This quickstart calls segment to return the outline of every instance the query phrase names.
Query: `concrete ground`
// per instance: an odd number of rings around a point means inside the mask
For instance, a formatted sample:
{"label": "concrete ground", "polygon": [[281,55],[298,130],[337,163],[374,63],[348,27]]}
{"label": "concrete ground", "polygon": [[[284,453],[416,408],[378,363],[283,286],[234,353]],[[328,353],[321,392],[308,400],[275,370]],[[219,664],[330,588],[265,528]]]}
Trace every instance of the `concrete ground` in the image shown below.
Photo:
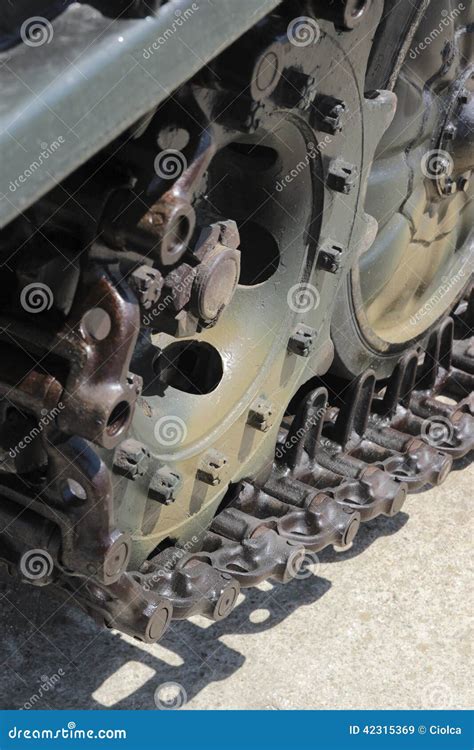
{"label": "concrete ground", "polygon": [[146,646],[118,634],[102,630],[84,616],[57,603],[47,591],[24,586],[19,595],[3,583],[0,613],[0,708],[115,709],[155,709],[156,701],[184,704],[190,709],[403,708],[468,708],[473,702],[471,653],[473,597],[471,552],[473,539],[472,508],[474,472],[472,467],[453,473],[441,488],[410,496],[403,511],[394,519],[379,519],[364,526],[350,551],[340,554],[330,551],[322,553],[312,575],[284,586],[267,584],[248,592],[230,618],[216,625],[200,619],[174,624],[160,645]]}

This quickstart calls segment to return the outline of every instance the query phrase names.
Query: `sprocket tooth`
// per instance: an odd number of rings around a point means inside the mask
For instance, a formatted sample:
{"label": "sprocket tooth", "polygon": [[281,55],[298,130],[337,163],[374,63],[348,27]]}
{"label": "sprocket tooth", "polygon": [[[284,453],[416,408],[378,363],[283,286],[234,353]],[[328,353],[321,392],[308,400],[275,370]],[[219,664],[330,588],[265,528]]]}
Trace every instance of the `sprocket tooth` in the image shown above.
{"label": "sprocket tooth", "polygon": [[367,370],[349,387],[343,404],[340,408],[334,424],[328,425],[325,432],[330,439],[345,448],[350,441],[363,435],[366,429],[373,399],[376,380],[373,370]]}
{"label": "sprocket tooth", "polygon": [[415,386],[418,363],[418,355],[415,351],[411,351],[402,356],[387,384],[383,398],[374,398],[372,408],[375,413],[388,417],[393,416],[396,412],[399,405],[408,407],[410,402],[411,394]]}
{"label": "sprocket tooth", "polygon": [[455,330],[455,339],[464,339],[470,337],[474,328],[474,283],[471,284],[464,297],[464,298],[457,307],[453,315]]}
{"label": "sprocket tooth", "polygon": [[451,368],[454,324],[452,318],[446,318],[431,335],[428,344],[417,381],[416,390],[431,390],[436,384],[441,369],[447,371]]}
{"label": "sprocket tooth", "polygon": [[[474,337],[463,340],[455,341],[453,348],[453,363],[455,367],[467,374],[474,375]],[[471,386],[470,390],[472,390],[472,386],[474,381],[474,377],[470,379]]]}
{"label": "sprocket tooth", "polygon": [[326,388],[321,387],[312,391],[305,399],[301,407],[297,412],[287,434],[283,446],[277,449],[277,460],[280,454],[283,463],[290,468],[293,469],[302,463],[305,450],[310,460],[314,459],[319,443],[328,401],[328,393]]}

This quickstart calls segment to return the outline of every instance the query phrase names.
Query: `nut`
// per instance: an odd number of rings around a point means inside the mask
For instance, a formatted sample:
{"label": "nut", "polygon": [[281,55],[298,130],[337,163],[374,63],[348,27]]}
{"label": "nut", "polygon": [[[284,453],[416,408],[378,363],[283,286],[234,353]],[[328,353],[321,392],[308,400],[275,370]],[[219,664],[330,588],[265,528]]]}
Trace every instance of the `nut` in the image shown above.
{"label": "nut", "polygon": [[177,493],[182,484],[182,479],[180,474],[166,465],[159,468],[154,474],[150,483],[148,493],[151,498],[165,505],[169,505],[176,500]]}
{"label": "nut", "polygon": [[313,328],[301,324],[291,336],[289,340],[288,347],[289,351],[299,356],[308,357],[314,345],[317,333]]}
{"label": "nut", "polygon": [[344,247],[338,243],[330,239],[327,239],[321,244],[317,260],[317,267],[334,274],[340,270],[344,252]]}
{"label": "nut", "polygon": [[349,194],[356,184],[357,174],[357,170],[355,166],[340,159],[335,159],[330,162],[327,182],[329,187],[338,192]]}
{"label": "nut", "polygon": [[228,463],[227,458],[223,454],[213,448],[204,456],[197,470],[197,479],[212,486],[215,486],[221,483],[225,469]]}
{"label": "nut", "polygon": [[272,426],[273,422],[274,407],[270,402],[264,399],[258,399],[251,406],[247,420],[247,424],[260,431],[265,432]]}
{"label": "nut", "polygon": [[115,452],[113,463],[113,467],[115,472],[133,480],[144,475],[148,467],[150,456],[149,452],[145,445],[134,439],[127,439],[118,446]]}
{"label": "nut", "polygon": [[136,294],[140,305],[146,310],[149,310],[153,305],[157,303],[162,291],[163,283],[163,278],[160,272],[150,266],[144,265],[135,269],[131,274],[129,279],[130,283]]}

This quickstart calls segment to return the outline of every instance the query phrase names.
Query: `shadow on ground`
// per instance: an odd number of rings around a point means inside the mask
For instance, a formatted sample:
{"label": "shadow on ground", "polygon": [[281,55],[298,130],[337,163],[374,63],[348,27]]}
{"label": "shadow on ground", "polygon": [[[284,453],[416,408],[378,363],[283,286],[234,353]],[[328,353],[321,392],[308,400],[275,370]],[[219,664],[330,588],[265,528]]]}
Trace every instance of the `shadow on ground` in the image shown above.
{"label": "shadow on ground", "polygon": [[[155,709],[154,692],[161,683],[176,682],[183,686],[190,700],[211,682],[223,680],[239,669],[246,659],[223,641],[224,636],[255,634],[277,625],[299,607],[312,604],[322,597],[332,586],[326,575],[330,574],[330,565],[360,554],[378,538],[394,534],[406,524],[408,517],[404,512],[392,519],[380,518],[363,526],[351,549],[341,554],[329,549],[319,555],[320,565],[316,565],[315,572],[300,580],[295,580],[284,586],[265,584],[265,590],[251,588],[245,592],[245,598],[228,619],[209,627],[202,619],[174,623],[160,644],[153,646],[140,645],[113,632],[102,629],[80,612],[72,609],[52,596],[47,590],[24,585],[15,590],[5,578],[0,578],[0,594],[1,602],[0,631],[3,635],[0,648],[0,709],[16,709],[30,706],[37,709]],[[52,689],[41,690],[41,684],[55,675],[62,675]],[[113,680],[113,690],[107,690],[107,680]],[[113,701],[107,699],[108,692],[114,695]]]}

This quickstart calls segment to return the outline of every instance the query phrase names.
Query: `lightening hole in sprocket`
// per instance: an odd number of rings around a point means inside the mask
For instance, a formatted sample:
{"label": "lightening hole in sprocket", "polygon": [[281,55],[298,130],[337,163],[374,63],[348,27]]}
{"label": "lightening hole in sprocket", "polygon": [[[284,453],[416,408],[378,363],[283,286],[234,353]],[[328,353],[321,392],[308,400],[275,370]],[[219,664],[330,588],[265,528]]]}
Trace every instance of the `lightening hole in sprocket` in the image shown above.
{"label": "lightening hole in sprocket", "polygon": [[249,221],[239,226],[240,237],[241,267],[239,282],[240,286],[253,286],[264,282],[271,278],[278,269],[280,261],[280,254],[278,244],[271,233],[262,226],[256,222]]}
{"label": "lightening hole in sprocket", "polygon": [[223,365],[221,356],[215,347],[205,342],[192,341],[188,340],[171,344],[158,355],[153,364],[153,368],[161,383],[166,386],[170,386],[185,393],[196,395],[202,395],[209,394],[217,388],[223,376]]}

